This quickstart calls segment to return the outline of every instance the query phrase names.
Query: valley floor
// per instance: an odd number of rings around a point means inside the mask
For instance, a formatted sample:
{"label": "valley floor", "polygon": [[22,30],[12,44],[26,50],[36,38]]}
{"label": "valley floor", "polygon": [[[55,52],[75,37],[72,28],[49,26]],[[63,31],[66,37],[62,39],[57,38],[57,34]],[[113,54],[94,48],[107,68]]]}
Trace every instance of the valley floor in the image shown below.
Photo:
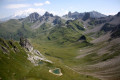
{"label": "valley floor", "polygon": [[[90,46],[84,47],[83,48],[78,45],[80,44],[76,43],[72,44],[65,44],[61,46],[62,45],[57,44],[54,42],[46,42],[37,40],[33,43],[34,47],[35,47],[41,51],[47,58],[53,61],[57,64],[62,62],[63,65],[66,65],[66,67],[80,74],[90,75],[98,78],[102,80],[119,80],[120,78],[120,66],[119,62],[120,56],[119,57],[120,42],[119,44],[120,37],[109,42],[103,42],[95,44]],[[33,39],[32,43],[34,41]],[[77,45],[75,44],[79,44]],[[110,53],[112,54],[109,54]]]}

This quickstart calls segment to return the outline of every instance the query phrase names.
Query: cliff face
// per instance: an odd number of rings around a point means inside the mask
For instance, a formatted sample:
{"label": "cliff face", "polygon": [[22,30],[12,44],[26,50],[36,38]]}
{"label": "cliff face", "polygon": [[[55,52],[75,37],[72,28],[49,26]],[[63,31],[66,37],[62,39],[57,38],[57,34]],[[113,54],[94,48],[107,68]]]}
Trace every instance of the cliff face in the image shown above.
{"label": "cliff face", "polygon": [[46,59],[39,51],[33,48],[28,39],[22,38],[20,38],[20,45],[25,48],[28,52],[29,52],[31,53],[26,55],[28,55],[28,60],[30,60],[33,64],[37,66],[39,61],[43,61],[47,62],[52,63],[51,61]]}
{"label": "cliff face", "polygon": [[34,23],[34,22],[38,20],[40,15],[38,13],[34,12],[35,13],[30,14],[28,18],[29,18],[30,22]]}
{"label": "cliff face", "polygon": [[28,40],[24,38],[20,38],[20,45],[25,48],[30,52],[34,49],[33,48],[29,41]]}

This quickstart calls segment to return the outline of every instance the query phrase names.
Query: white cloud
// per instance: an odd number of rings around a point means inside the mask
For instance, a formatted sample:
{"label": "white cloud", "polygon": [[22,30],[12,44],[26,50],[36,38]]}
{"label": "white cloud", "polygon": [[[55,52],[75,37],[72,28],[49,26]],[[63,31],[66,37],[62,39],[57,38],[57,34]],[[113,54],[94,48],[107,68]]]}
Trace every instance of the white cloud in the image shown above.
{"label": "white cloud", "polygon": [[[23,16],[24,17],[29,16],[29,14],[36,12],[40,14],[41,15],[43,15],[47,10],[39,8],[31,8],[24,10],[20,10],[16,11],[13,17],[18,16]],[[53,10],[49,11],[47,11],[55,15],[57,15],[61,16],[69,12],[65,10],[61,13],[61,10],[55,11],[51,11]]]}
{"label": "white cloud", "polygon": [[32,13],[35,12],[40,13],[38,14],[42,15],[47,11],[45,9],[37,8],[38,9],[32,8],[30,8],[26,10],[20,10],[16,12],[15,12],[14,16],[27,16]]}
{"label": "white cloud", "polygon": [[9,4],[11,5],[7,5],[6,8],[11,9],[15,9],[28,7],[31,5],[29,4]]}
{"label": "white cloud", "polygon": [[45,4],[41,3],[34,3],[34,6],[43,6]]}
{"label": "white cloud", "polygon": [[115,15],[117,13],[104,13],[102,14],[109,15]]}
{"label": "white cloud", "polygon": [[56,11],[49,11],[55,15],[64,16],[62,15],[68,14],[69,11],[64,9],[60,9]]}
{"label": "white cloud", "polygon": [[54,15],[62,16],[68,13],[70,11],[65,10],[61,10],[61,9],[57,11],[51,10],[53,11],[47,11],[53,14]]}
{"label": "white cloud", "polygon": [[45,1],[45,4],[50,4],[50,2],[49,1]]}
{"label": "white cloud", "polygon": [[44,3],[40,3],[28,4],[10,4],[4,7],[10,9],[15,9],[22,8],[29,7],[33,5],[39,7],[37,6],[42,6],[47,4],[51,4],[50,3],[49,1],[45,1]]}
{"label": "white cloud", "polygon": [[45,3],[35,3],[32,5],[39,7],[37,6],[42,6],[46,4],[50,4],[50,2],[48,1],[43,2]]}

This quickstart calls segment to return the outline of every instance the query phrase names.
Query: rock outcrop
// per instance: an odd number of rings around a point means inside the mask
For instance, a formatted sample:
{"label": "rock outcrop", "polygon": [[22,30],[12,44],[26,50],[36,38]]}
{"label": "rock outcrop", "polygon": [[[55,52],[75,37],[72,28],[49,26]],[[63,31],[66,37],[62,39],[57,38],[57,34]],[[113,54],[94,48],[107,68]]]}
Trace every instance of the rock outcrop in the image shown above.
{"label": "rock outcrop", "polygon": [[35,22],[39,19],[39,14],[35,12],[31,14],[30,14],[28,18],[29,18],[30,22],[34,23]]}
{"label": "rock outcrop", "polygon": [[48,16],[53,17],[53,14],[51,14],[48,12],[47,12],[42,16],[50,17]]}
{"label": "rock outcrop", "polygon": [[39,61],[43,61],[51,63],[53,62],[47,59],[37,50],[33,49],[32,45],[30,43],[27,39],[23,38],[20,38],[20,45],[25,48],[29,53],[30,51],[30,54],[28,54],[28,60],[30,60],[34,65],[38,65]]}
{"label": "rock outcrop", "polygon": [[25,48],[30,52],[34,49],[33,48],[29,41],[28,40],[24,38],[20,38],[20,45]]}
{"label": "rock outcrop", "polygon": [[107,16],[96,11],[92,11],[90,12],[86,12],[82,13],[76,12],[70,13],[72,12],[67,12],[69,13],[63,16],[63,17],[75,19],[77,19],[81,18],[81,19],[86,15],[84,14],[89,13],[90,14],[90,18],[98,18],[105,17]]}
{"label": "rock outcrop", "polygon": [[90,13],[85,13],[84,17],[81,19],[85,21],[90,18]]}
{"label": "rock outcrop", "polygon": [[86,37],[83,35],[77,40],[80,41],[86,41]]}

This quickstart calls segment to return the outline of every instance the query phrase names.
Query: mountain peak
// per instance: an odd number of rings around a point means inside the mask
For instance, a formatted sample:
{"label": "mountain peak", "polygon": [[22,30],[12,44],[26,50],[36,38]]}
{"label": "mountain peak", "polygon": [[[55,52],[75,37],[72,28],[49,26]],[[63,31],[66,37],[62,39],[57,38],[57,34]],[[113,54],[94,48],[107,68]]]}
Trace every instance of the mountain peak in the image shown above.
{"label": "mountain peak", "polygon": [[28,16],[31,17],[39,17],[39,14],[36,12],[32,13]]}
{"label": "mountain peak", "polygon": [[71,17],[71,13],[72,14],[70,10],[68,13],[68,17]]}
{"label": "mountain peak", "polygon": [[49,16],[53,17],[53,14],[49,13],[50,12],[45,12],[44,16]]}
{"label": "mountain peak", "polygon": [[101,12],[94,11],[92,11],[87,13],[90,13],[90,15],[93,19],[94,18],[106,17],[106,15],[99,13]]}
{"label": "mountain peak", "polygon": [[90,18],[96,18],[105,17],[107,16],[96,11],[92,11],[90,12],[83,12],[85,13],[73,12],[74,13],[69,12],[68,14],[63,16],[64,17],[76,19],[81,18],[82,19],[86,13],[90,13]]}
{"label": "mountain peak", "polygon": [[85,21],[90,18],[90,13],[87,12],[87,14],[86,12],[83,18],[84,22]]}
{"label": "mountain peak", "polygon": [[120,16],[120,12],[119,13],[118,11],[117,16]]}
{"label": "mountain peak", "polygon": [[36,12],[32,13],[29,15],[29,18],[30,22],[34,22],[38,20],[40,15]]}

